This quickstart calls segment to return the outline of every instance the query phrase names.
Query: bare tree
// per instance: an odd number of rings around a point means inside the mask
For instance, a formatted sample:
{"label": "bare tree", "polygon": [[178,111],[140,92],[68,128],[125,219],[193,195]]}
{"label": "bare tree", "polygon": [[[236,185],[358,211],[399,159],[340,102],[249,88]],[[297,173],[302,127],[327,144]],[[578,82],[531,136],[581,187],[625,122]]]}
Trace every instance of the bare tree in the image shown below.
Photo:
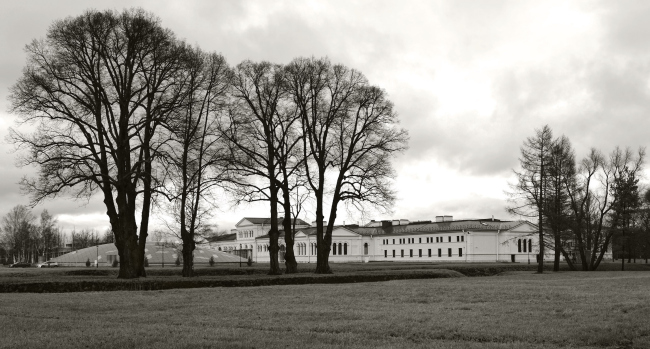
{"label": "bare tree", "polygon": [[549,164],[551,160],[551,151],[554,143],[552,131],[548,125],[546,125],[540,129],[535,129],[535,137],[528,137],[521,148],[521,156],[519,159],[521,170],[513,170],[517,179],[516,183],[511,184],[511,192],[508,193],[511,206],[507,207],[507,211],[512,214],[530,217],[537,217],[538,221],[539,248],[538,261],[538,273],[543,273],[544,243],[544,226],[545,222],[544,218],[548,185],[548,174]]}
{"label": "bare tree", "polygon": [[[28,62],[21,78],[11,91],[12,112],[22,115],[22,123],[36,123],[38,130],[30,135],[11,131],[11,142],[30,151],[21,159],[20,165],[37,165],[40,171],[37,178],[26,178],[21,182],[23,190],[32,194],[32,204],[65,192],[79,198],[88,198],[96,192],[102,193],[120,258],[119,278],[134,278],[144,275],[143,262],[153,184],[152,167],[155,161],[157,129],[176,106],[178,98],[177,77],[181,67],[181,47],[170,31],[161,27],[157,18],[139,9],[120,12],[90,10],[80,16],[57,21],[49,29],[46,39],[33,41],[26,49]],[[136,211],[139,202],[142,213],[139,232]]]}
{"label": "bare tree", "polygon": [[270,274],[275,275],[281,274],[278,256],[279,250],[278,207],[281,179],[277,153],[281,145],[277,142],[285,137],[285,129],[281,128],[280,106],[285,93],[283,87],[283,70],[281,66],[266,62],[256,63],[245,60],[236,67],[232,78],[234,100],[232,106],[228,123],[222,126],[222,130],[228,142],[232,157],[229,166],[229,171],[237,175],[229,179],[231,184],[230,188],[239,202],[269,201],[271,222],[269,234]]}
{"label": "bare tree", "polygon": [[45,209],[40,216],[40,220],[39,231],[42,249],[41,252],[46,261],[54,256],[54,252],[57,248],[62,246],[63,243],[61,234],[58,228],[56,219]]}
{"label": "bare tree", "polygon": [[572,235],[569,229],[571,215],[569,198],[564,184],[567,179],[575,176],[575,156],[568,137],[562,136],[554,141],[551,147],[550,154],[550,160],[548,164],[548,175],[544,213],[547,232],[545,243],[554,250],[554,271],[560,271],[560,260],[562,255],[572,270],[574,268],[571,256],[567,253],[566,248],[572,240]]}
{"label": "bare tree", "polygon": [[[328,260],[331,246],[332,233],[339,203],[344,202],[361,209],[364,203],[386,208],[392,206],[394,195],[390,188],[390,180],[394,175],[390,161],[393,155],[406,149],[408,135],[406,131],[397,127],[398,120],[391,102],[387,100],[384,91],[369,84],[361,73],[341,65],[333,65],[326,59],[309,59],[301,58],[293,61],[287,68],[289,91],[300,112],[307,179],[316,201],[317,241],[317,262],[316,273],[331,273]],[[331,203],[327,212],[329,219],[325,228],[324,215],[326,209],[325,194],[331,193]]]}
{"label": "bare tree", "polygon": [[37,228],[34,223],[35,219],[29,208],[23,205],[17,205],[10,210],[2,219],[2,223],[0,241],[10,256],[13,262],[24,261],[35,262],[38,255],[37,244],[38,237]]}
{"label": "bare tree", "polygon": [[[626,163],[617,167],[616,172],[617,172],[611,187],[611,194],[615,199],[609,221],[614,234],[614,238],[617,238],[622,251],[621,256],[621,270],[625,270],[625,256],[627,251],[628,263],[635,254],[636,250],[637,225],[638,211],[641,205],[641,197],[639,187],[639,169],[631,168]],[[626,153],[631,152],[627,148]]]}
{"label": "bare tree", "polygon": [[217,125],[220,115],[225,108],[229,83],[230,71],[222,55],[202,53],[200,49],[196,48],[186,53],[186,90],[183,106],[176,111],[167,126],[171,134],[171,140],[166,144],[164,161],[167,165],[167,196],[173,204],[173,215],[180,231],[180,238],[183,242],[183,277],[194,276],[192,254],[195,249],[196,237],[201,231],[206,229],[215,201],[213,194],[213,188],[221,183],[224,178],[223,163],[228,158]]}
{"label": "bare tree", "polygon": [[613,190],[622,173],[627,172],[636,174],[642,171],[645,151],[642,147],[635,156],[629,148],[624,151],[617,147],[607,158],[595,149],[591,150],[589,156],[582,160],[576,176],[567,179],[565,184],[570,201],[571,213],[573,217],[570,226],[582,265],[582,270],[596,270],[609,248],[615,228],[619,224],[616,219],[610,220],[612,211],[620,198]]}

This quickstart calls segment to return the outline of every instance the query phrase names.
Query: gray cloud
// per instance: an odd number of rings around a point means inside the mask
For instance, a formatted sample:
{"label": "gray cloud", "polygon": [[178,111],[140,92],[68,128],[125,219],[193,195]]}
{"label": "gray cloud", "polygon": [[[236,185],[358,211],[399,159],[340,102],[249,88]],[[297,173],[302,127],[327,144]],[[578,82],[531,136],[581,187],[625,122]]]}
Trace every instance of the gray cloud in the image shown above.
{"label": "gray cloud", "polygon": [[[304,2],[221,1],[217,2],[97,1],[91,5],[101,9],[140,6],[153,12],[180,37],[207,50],[221,52],[232,66],[246,59],[286,63],[298,56],[328,56],[333,62],[345,64],[363,72],[371,82],[385,89],[411,136],[410,149],[395,162],[397,172],[411,164],[431,161],[465,175],[502,178],[504,182],[517,163],[520,144],[538,128],[548,123],[558,136],[564,134],[570,138],[580,158],[592,146],[607,152],[617,145],[637,147],[647,144],[646,130],[650,127],[650,42],[646,38],[649,29],[650,5],[643,2],[606,2],[570,3],[503,1],[479,3],[473,1],[421,2],[341,3],[316,3],[316,11]],[[3,2],[0,9],[0,118],[9,125],[12,117],[6,114],[8,89],[18,78],[26,60],[21,49],[32,39],[43,37],[53,20],[81,14],[89,5],[71,0],[58,1],[54,7],[48,2]],[[504,205],[502,198],[444,198],[444,203],[395,209],[402,218],[431,217],[431,212],[461,217],[477,217],[501,213]],[[487,113],[472,108],[446,109],[447,98],[431,87],[431,82],[442,77],[450,66],[459,72],[457,94],[467,92],[465,103],[471,106],[477,95],[462,90],[462,82],[487,81],[487,97],[493,101],[495,108]],[[28,201],[14,185],[27,171],[13,168],[13,155],[5,153],[6,145],[1,145],[0,156],[1,194],[0,215],[15,203]],[[57,199],[45,205],[64,214],[103,213],[101,199],[94,199],[87,207],[66,199]],[[437,174],[431,173],[420,185],[435,183]],[[225,222],[239,221],[225,213]],[[562,14],[570,18],[563,23]]]}

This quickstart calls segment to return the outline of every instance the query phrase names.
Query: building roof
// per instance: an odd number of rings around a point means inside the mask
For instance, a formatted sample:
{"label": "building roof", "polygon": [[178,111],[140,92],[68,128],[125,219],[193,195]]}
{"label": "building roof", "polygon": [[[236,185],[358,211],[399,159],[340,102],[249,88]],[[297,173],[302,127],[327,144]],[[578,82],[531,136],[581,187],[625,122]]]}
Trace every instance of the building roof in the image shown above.
{"label": "building roof", "polygon": [[218,242],[229,241],[233,241],[237,239],[236,233],[230,233],[226,234],[208,237],[205,239],[209,242]]}
{"label": "building roof", "polygon": [[[363,236],[384,235],[388,236],[403,235],[428,234],[439,232],[460,231],[464,230],[477,231],[503,231],[512,229],[526,223],[536,226],[528,221],[471,220],[460,220],[458,221],[436,222],[425,223],[419,222],[415,224],[389,226],[367,227],[362,227],[355,225],[334,226],[335,229],[341,227]],[[309,236],[316,235],[316,227],[310,227],[296,230]],[[255,238],[257,239],[265,239],[269,237],[268,234]],[[280,238],[284,238],[284,230],[279,230]]]}
{"label": "building roof", "polygon": [[[263,218],[249,217],[245,217],[236,224],[239,225],[242,221],[246,220],[254,224],[271,224],[271,218]],[[296,224],[297,225],[309,225],[309,223],[308,223],[303,220],[299,218],[295,219],[294,220]],[[279,216],[278,219],[278,224],[280,225],[282,224],[282,220]]]}
{"label": "building roof", "polygon": [[[77,250],[51,259],[53,261],[61,263],[85,263],[88,259],[93,264],[99,255],[100,265],[107,264],[109,255],[118,255],[117,247],[112,243],[109,243]],[[180,246],[175,248],[154,242],[147,242],[145,248],[145,255],[149,263],[161,264],[163,261],[167,264],[173,264],[178,256],[179,252]],[[212,256],[215,262],[239,262],[239,257],[231,254],[207,248],[197,246],[194,252],[194,263],[207,263]]]}

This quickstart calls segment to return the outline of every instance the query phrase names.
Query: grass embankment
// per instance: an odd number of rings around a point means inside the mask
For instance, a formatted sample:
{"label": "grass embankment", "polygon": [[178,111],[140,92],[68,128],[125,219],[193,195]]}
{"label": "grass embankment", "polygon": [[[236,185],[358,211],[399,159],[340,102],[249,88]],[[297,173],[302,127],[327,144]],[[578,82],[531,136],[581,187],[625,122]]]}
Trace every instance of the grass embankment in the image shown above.
{"label": "grass embankment", "polygon": [[225,348],[332,348],[336,347],[357,348],[650,348],[650,272],[569,272],[538,274],[527,272],[510,272],[500,276],[485,278],[450,278],[431,280],[405,280],[375,283],[307,285],[155,291],[151,292],[113,292],[62,294],[5,294],[0,297],[0,326],[3,336],[0,347],[105,348],[200,348],[204,347]]}

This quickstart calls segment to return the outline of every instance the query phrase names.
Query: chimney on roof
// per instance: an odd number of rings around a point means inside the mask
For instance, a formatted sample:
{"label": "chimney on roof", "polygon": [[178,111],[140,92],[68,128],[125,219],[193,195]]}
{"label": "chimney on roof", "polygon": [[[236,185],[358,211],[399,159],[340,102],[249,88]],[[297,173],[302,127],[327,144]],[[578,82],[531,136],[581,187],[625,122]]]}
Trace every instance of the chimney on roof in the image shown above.
{"label": "chimney on roof", "polygon": [[435,218],[435,222],[443,222],[444,220],[444,216],[436,216]]}
{"label": "chimney on roof", "polygon": [[444,221],[447,222],[449,222],[453,221],[453,216],[447,215],[444,216]]}

